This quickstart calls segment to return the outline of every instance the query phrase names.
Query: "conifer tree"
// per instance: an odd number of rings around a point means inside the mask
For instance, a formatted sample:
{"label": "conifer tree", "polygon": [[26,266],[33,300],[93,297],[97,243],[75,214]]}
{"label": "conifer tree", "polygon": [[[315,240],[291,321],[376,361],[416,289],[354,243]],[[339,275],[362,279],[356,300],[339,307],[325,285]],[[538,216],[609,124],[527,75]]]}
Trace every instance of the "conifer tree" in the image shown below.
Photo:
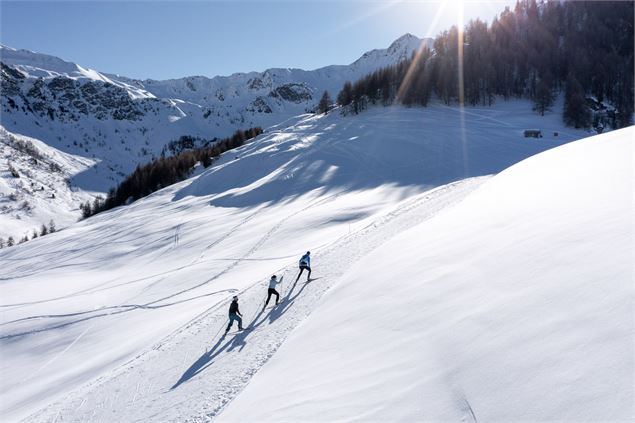
{"label": "conifer tree", "polygon": [[86,203],[81,203],[80,205],[80,209],[82,213],[82,218],[87,218],[91,216],[92,212],[90,201],[87,200]]}
{"label": "conifer tree", "polygon": [[352,102],[353,98],[353,89],[351,81],[347,81],[338,95],[337,99],[337,103],[342,106],[346,106],[350,104]]}
{"label": "conifer tree", "polygon": [[332,103],[332,101],[329,94],[327,90],[325,90],[319,102],[318,107],[318,112],[321,114],[327,114],[330,107]]}
{"label": "conifer tree", "polygon": [[[513,9],[507,8],[495,18],[490,26],[478,19],[466,24],[463,40],[456,26],[440,34],[434,41],[434,55],[424,50],[395,65],[380,69],[353,83],[346,83],[336,98],[344,113],[350,112],[357,113],[364,109],[367,102],[389,105],[396,101],[406,106],[419,105],[425,106],[432,95],[447,104],[455,103],[463,98],[466,103],[492,105],[496,95],[508,100],[513,97],[532,99],[535,110],[543,114],[552,106],[557,92],[564,88],[566,98],[563,119],[568,126],[587,127],[591,124],[591,106],[587,100],[587,95],[593,96],[602,111],[602,121],[616,128],[632,124],[634,105],[633,17],[635,2],[566,2],[527,0],[519,0]],[[459,85],[459,43],[463,51],[463,91]]]}
{"label": "conifer tree", "polygon": [[591,120],[590,112],[585,101],[585,95],[582,86],[571,72],[567,78],[565,89],[565,99],[563,115],[564,120],[567,125],[577,128],[585,128],[589,127]]}
{"label": "conifer tree", "polygon": [[553,104],[554,96],[548,83],[548,82],[542,79],[536,84],[536,89],[534,97],[534,108],[542,117],[546,111],[548,111]]}

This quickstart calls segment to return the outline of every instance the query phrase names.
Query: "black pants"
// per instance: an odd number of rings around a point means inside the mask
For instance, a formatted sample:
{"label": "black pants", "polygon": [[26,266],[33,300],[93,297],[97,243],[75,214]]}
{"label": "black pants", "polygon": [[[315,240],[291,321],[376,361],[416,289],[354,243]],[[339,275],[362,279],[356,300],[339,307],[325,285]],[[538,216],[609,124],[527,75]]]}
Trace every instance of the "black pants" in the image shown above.
{"label": "black pants", "polygon": [[311,268],[308,266],[300,266],[300,273],[299,273],[297,278],[296,281],[299,280],[300,277],[305,269],[309,272],[308,273],[307,280],[309,280],[311,275]]}
{"label": "black pants", "polygon": [[268,290],[268,294],[265,306],[267,305],[272,295],[272,294],[276,296],[276,304],[278,304],[279,298],[279,293],[273,288],[269,288]]}

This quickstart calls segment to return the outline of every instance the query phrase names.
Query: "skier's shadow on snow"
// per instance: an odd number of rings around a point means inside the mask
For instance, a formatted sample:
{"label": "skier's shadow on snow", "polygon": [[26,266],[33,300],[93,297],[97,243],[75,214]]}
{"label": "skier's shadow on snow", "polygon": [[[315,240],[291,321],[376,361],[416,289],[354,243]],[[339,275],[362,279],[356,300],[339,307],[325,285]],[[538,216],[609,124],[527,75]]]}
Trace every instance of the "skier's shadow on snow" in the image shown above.
{"label": "skier's shadow on snow", "polygon": [[265,321],[256,322],[260,319],[266,310],[262,308],[259,312],[246,327],[250,329],[238,333],[227,341],[227,335],[223,334],[213,347],[207,351],[185,371],[178,381],[169,390],[173,390],[182,384],[203,371],[208,367],[213,364],[213,360],[225,351],[231,351],[239,347],[239,353],[248,342],[245,341],[249,334]]}
{"label": "skier's shadow on snow", "polygon": [[294,294],[294,292],[299,282],[300,281],[296,280],[289,291],[278,306],[273,308],[268,316],[263,317],[267,308],[261,308],[258,313],[246,327],[249,329],[238,333],[230,339],[226,341],[227,336],[223,335],[210,350],[206,352],[184,372],[180,379],[170,388],[172,390],[203,371],[208,367],[213,364],[213,360],[226,350],[228,352],[238,348],[239,353],[247,345],[246,338],[256,329],[268,320],[270,325],[281,317],[290,309],[293,304],[295,299],[300,296],[304,289],[313,281],[320,278],[314,278],[306,282],[300,282],[301,286],[299,290]]}
{"label": "skier's shadow on snow", "polygon": [[319,278],[314,278],[309,281],[303,282],[300,288],[296,294],[292,296],[295,289],[298,284],[298,280],[296,280],[287,294],[282,300],[280,305],[274,308],[268,316],[269,324],[271,324],[284,315],[292,306],[296,298],[300,296],[303,291],[310,283]]}

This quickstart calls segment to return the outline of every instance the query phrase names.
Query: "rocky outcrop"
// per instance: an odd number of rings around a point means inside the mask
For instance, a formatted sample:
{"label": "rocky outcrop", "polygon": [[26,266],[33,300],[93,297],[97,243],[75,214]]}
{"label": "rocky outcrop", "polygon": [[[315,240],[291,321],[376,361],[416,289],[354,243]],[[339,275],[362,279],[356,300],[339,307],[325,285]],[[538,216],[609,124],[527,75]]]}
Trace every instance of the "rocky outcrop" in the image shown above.
{"label": "rocky outcrop", "polygon": [[1,84],[0,86],[2,90],[3,96],[14,96],[20,94],[20,87],[21,83],[26,77],[20,72],[4,64],[5,63],[0,63],[1,67]]}
{"label": "rocky outcrop", "polygon": [[25,111],[48,117],[53,120],[57,119],[63,121],[79,121],[79,115],[92,115],[98,119],[102,120],[110,118],[117,120],[138,120],[144,115],[144,110],[151,99],[133,100],[125,89],[106,82],[92,80],[81,82],[71,78],[60,76],[45,80],[41,78],[26,78],[24,74],[8,65],[2,63],[1,68],[2,100],[10,107],[21,103]]}
{"label": "rocky outcrop", "polygon": [[282,85],[276,88],[269,93],[269,96],[276,98],[295,103],[299,103],[308,101],[312,99],[312,96],[310,88],[304,84],[292,83]]}
{"label": "rocky outcrop", "polygon": [[272,113],[272,110],[264,98],[259,96],[253,101],[250,104],[247,108],[247,111],[255,112],[260,113]]}

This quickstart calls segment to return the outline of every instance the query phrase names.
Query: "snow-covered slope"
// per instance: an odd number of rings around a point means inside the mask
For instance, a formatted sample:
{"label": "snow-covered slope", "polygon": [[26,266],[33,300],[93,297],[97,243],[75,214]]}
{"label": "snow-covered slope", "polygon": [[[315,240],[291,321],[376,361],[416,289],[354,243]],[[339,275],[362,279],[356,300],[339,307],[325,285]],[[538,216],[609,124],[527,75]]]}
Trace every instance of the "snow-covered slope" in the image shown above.
{"label": "snow-covered slope", "polygon": [[[89,193],[105,193],[138,165],[159,156],[167,143],[186,135],[197,137],[201,144],[230,135],[235,130],[257,126],[268,127],[314,108],[324,90],[328,90],[334,98],[346,80],[353,81],[378,68],[401,61],[422,45],[432,43],[407,34],[392,43],[389,48],[370,51],[350,65],[329,66],[311,71],[296,69],[276,69],[209,78],[201,76],[162,81],[136,80],[117,75],[105,74],[53,56],[0,46],[2,90],[0,127],[18,137],[25,136],[38,140],[51,148],[92,163],[90,169],[68,177],[70,186]],[[20,237],[31,227],[5,215],[0,216],[0,236]],[[79,216],[75,202],[67,208],[59,209],[59,203],[46,206],[51,210],[60,209],[60,216],[53,216],[62,223],[70,215]]]}
{"label": "snow-covered slope", "polygon": [[92,198],[90,193],[74,189],[69,184],[70,179],[83,172],[87,172],[94,164],[94,160],[61,152],[36,139],[12,134],[0,127],[0,237],[6,244],[8,237],[13,237],[16,243],[26,235],[31,239],[34,231],[40,234],[42,225],[49,227],[52,220],[58,228],[67,226],[77,221],[79,204]]}
{"label": "snow-covered slope", "polygon": [[197,136],[208,140],[229,135],[235,130],[256,126],[267,127],[314,108],[325,89],[334,97],[346,81],[354,81],[374,70],[401,61],[422,45],[430,45],[432,41],[407,34],[393,42],[389,48],[368,52],[352,64],[331,66],[309,71],[297,69],[269,69],[263,72],[251,72],[211,78],[196,76],[164,81],[136,80],[117,75],[104,74],[52,56],[0,46],[0,59],[2,63],[2,125],[9,131],[37,138],[57,148],[74,153],[81,153],[101,159],[100,170],[104,173],[103,192],[122,176],[120,172],[128,173],[138,162],[144,162],[159,154],[166,143],[183,135]]}
{"label": "snow-covered slope", "polygon": [[390,240],[368,256],[358,261],[221,415],[218,422],[417,421],[471,421],[492,422],[529,421],[630,421],[634,420],[633,221],[633,143],[635,132],[632,127],[564,146],[530,158],[492,178],[460,204]]}
{"label": "snow-covered slope", "polygon": [[65,61],[57,57],[22,49],[18,50],[4,45],[0,45],[0,59],[3,63],[12,67],[28,77],[39,78],[46,80],[57,77],[66,78],[74,80],[100,82],[111,84],[126,90],[131,98],[150,98],[154,97],[153,95],[136,87],[136,86],[124,83],[116,78],[109,78],[107,75],[92,69],[88,69],[74,63]]}
{"label": "snow-covered slope", "polygon": [[[393,236],[458,201],[481,182],[469,180],[431,193],[426,190],[463,178],[495,173],[533,154],[578,138],[582,132],[570,132],[538,140],[522,138],[522,130],[527,124],[527,102],[517,102],[499,108],[467,109],[464,122],[471,129],[463,135],[459,109],[436,106],[425,109],[375,108],[353,118],[331,113],[325,116],[303,116],[271,130],[246,146],[223,156],[218,164],[193,178],[163,190],[129,206],[98,215],[54,234],[0,252],[2,298],[0,331],[3,383],[0,414],[11,422],[50,405],[27,421],[117,420],[181,421],[198,416],[213,416],[249,381],[249,377],[271,356],[295,326],[310,312],[318,300],[356,261]],[[226,323],[226,300],[240,291],[247,322],[259,327],[258,333],[220,340],[218,334]],[[274,272],[286,275],[283,292],[288,301],[283,308],[261,313],[264,282]],[[314,254],[315,280],[309,285],[291,286],[297,256],[309,248]],[[556,114],[543,117],[544,128],[560,128],[559,118]]]}

